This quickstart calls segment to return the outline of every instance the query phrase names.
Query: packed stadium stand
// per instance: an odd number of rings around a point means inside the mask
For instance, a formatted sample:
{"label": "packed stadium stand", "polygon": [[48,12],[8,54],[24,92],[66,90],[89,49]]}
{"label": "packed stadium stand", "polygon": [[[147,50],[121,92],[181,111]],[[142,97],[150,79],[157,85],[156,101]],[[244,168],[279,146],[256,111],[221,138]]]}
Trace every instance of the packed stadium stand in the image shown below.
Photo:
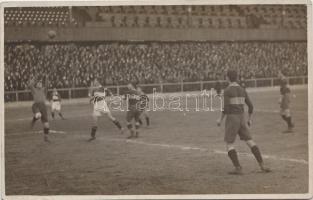
{"label": "packed stadium stand", "polygon": [[285,75],[293,76],[300,75],[307,75],[307,55],[305,42],[238,42],[196,43],[192,42],[186,43],[155,43],[140,44],[128,43],[71,44],[37,45],[28,44],[14,45],[7,45],[5,48],[5,91],[22,90],[27,89],[27,84],[29,79],[33,74],[48,75],[50,82],[49,87],[65,88],[74,87],[87,87],[92,79],[97,76],[104,82],[109,85],[122,85],[132,81],[143,83],[176,82],[224,79],[224,71],[230,67],[239,69],[246,79],[270,77],[276,76],[279,69],[283,71]]}
{"label": "packed stadium stand", "polygon": [[[114,6],[92,7],[41,7],[5,8],[5,35],[12,36],[13,40],[6,40],[5,49],[5,91],[25,90],[30,77],[35,74],[43,75],[47,74],[50,81],[49,87],[65,88],[78,87],[87,87],[94,76],[101,77],[102,81],[109,85],[121,85],[131,81],[136,81],[140,83],[150,83],[192,81],[223,79],[225,69],[232,67],[239,69],[246,79],[270,77],[276,76],[280,69],[288,76],[307,75],[306,16],[306,7],[302,5],[248,5],[204,6],[183,6]],[[140,32],[131,33],[139,38],[146,36],[145,27],[152,29],[156,40],[135,42],[127,35],[134,29],[139,28]],[[174,37],[179,34],[185,34],[186,30],[203,32],[199,35],[189,32],[189,41],[165,40],[167,35]],[[126,33],[116,40],[108,38],[92,40],[95,36],[113,36],[121,31],[109,32],[113,29],[121,29]],[[47,30],[57,30],[59,39],[52,40],[47,37]],[[274,36],[285,37],[279,34],[283,31],[291,39],[276,41]],[[37,34],[32,38],[38,38],[44,34],[43,40],[39,41],[27,39],[30,33]],[[271,33],[260,41],[258,39],[273,29],[281,31],[276,33]],[[241,40],[229,40],[229,34],[241,36]],[[75,40],[65,37],[78,35],[85,31],[80,39]],[[214,32],[222,38],[218,41],[210,39]],[[207,36],[206,40],[199,40],[201,34]],[[247,40],[250,33],[256,40]],[[165,32],[177,28],[180,32]],[[22,37],[18,41],[14,41],[18,34]],[[96,35],[91,34],[99,30],[103,31]],[[31,28],[33,32],[22,34]],[[303,31],[299,38],[297,31]],[[241,31],[234,34],[234,30]],[[290,34],[290,29],[295,34]]]}

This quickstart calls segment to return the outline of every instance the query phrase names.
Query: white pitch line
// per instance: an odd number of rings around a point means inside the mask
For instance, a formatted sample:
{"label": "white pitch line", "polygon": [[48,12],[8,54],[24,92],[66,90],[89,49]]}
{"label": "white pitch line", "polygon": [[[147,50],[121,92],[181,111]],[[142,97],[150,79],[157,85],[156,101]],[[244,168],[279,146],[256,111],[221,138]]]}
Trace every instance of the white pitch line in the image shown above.
{"label": "white pitch line", "polygon": [[[281,112],[279,110],[263,109],[256,109],[253,111],[257,112],[266,113],[271,113],[276,114]],[[26,118],[9,119],[5,120],[5,122],[9,122],[11,123],[19,121],[31,121],[32,118],[30,117]],[[89,115],[89,113],[87,114],[77,114],[69,115],[67,119],[68,120],[70,120],[72,118],[79,118],[89,116],[91,117],[91,112]],[[163,109],[165,110],[151,111],[149,112],[157,112],[166,111],[170,111],[170,109]],[[303,113],[307,111],[298,111],[294,110],[293,113]],[[206,112],[220,112],[216,110],[217,111],[203,111]],[[191,112],[193,111],[188,111]],[[190,109],[192,109],[191,107]],[[182,112],[184,112],[183,110]]]}
{"label": "white pitch line", "polygon": [[[123,142],[142,145],[158,147],[167,148],[179,149],[185,151],[193,151],[210,152],[214,154],[221,154],[226,155],[229,154],[225,151],[218,150],[216,149],[210,150],[210,149],[192,146],[176,145],[172,144],[152,143],[145,142],[141,140],[126,139],[122,139],[108,138],[103,137],[101,138],[97,138],[97,140],[114,141]],[[284,161],[291,162],[308,165],[308,161],[307,161],[303,159],[285,158],[273,155],[264,155],[263,153],[263,158],[268,159]],[[16,133],[12,133],[5,136],[18,136],[28,134],[35,134],[42,133],[42,131],[28,131],[30,132]],[[63,134],[67,134],[66,132],[62,131],[50,130],[51,133]],[[242,155],[248,157],[253,157],[251,154],[242,152],[238,152],[239,155]]]}
{"label": "white pitch line", "polygon": [[[11,123],[19,121],[31,121],[32,118],[31,117],[27,117],[27,118],[9,119],[5,120],[5,122],[9,122]],[[91,114],[78,114],[76,115],[74,114],[70,116],[69,115],[67,119],[70,120],[72,118],[77,118],[89,116],[91,117]],[[256,109],[255,112],[273,113],[279,113],[279,111],[277,110],[272,110],[260,109]],[[205,111],[208,112],[217,112],[215,111]],[[167,111],[170,109],[165,109],[163,111]],[[155,111],[151,111],[149,112],[153,112]],[[160,112],[162,111],[158,111],[156,112]]]}
{"label": "white pitch line", "polygon": [[[211,152],[215,154],[220,154],[227,155],[227,152],[225,151],[218,150],[214,149],[212,150],[205,148],[196,147],[179,145],[164,144],[154,143],[148,143],[143,141],[133,140],[126,140],[127,143],[139,144],[143,145],[160,147],[167,148],[173,148],[183,150],[193,150],[205,152]],[[308,161],[307,161],[303,159],[285,158],[273,155],[263,155],[263,158],[267,159],[284,161],[291,162],[308,165]],[[254,156],[248,153],[240,153],[240,152],[237,154],[249,157],[253,157]],[[116,141],[121,140],[119,139],[110,139]]]}
{"label": "white pitch line", "polygon": [[[17,132],[13,133],[5,134],[6,137],[11,136],[19,136],[32,135],[37,134],[41,134],[44,132],[41,130],[37,131],[33,131],[21,132]],[[53,130],[49,130],[49,133],[62,134],[67,134],[66,132],[62,131]]]}

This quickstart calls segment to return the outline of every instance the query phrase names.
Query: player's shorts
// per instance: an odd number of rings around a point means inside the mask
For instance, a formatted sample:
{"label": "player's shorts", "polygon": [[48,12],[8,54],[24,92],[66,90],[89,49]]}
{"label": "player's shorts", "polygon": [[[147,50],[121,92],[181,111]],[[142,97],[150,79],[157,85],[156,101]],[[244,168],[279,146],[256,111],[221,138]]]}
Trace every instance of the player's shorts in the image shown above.
{"label": "player's shorts", "polygon": [[142,113],[142,111],[135,109],[130,109],[129,111],[128,109],[126,116],[126,120],[127,122],[131,122],[133,119],[137,122],[139,121],[141,113]]}
{"label": "player's shorts", "polygon": [[51,107],[52,111],[57,110],[55,111],[60,111],[61,109],[61,103],[58,101],[54,101],[51,103]]}
{"label": "player's shorts", "polygon": [[101,101],[95,102],[94,105],[93,112],[93,116],[98,116],[98,117],[104,114],[110,113],[109,107],[108,107],[106,102],[103,100]]}
{"label": "player's shorts", "polygon": [[39,102],[41,103],[35,102],[37,103],[33,103],[32,108],[32,110],[33,114],[40,113],[41,113],[41,120],[43,123],[48,122],[48,119],[47,108],[44,102]]}
{"label": "player's shorts", "polygon": [[282,115],[288,117],[292,114],[290,114],[290,109],[288,108],[285,109],[281,108],[280,113]]}
{"label": "player's shorts", "polygon": [[231,143],[235,142],[235,141],[237,134],[239,135],[240,139],[245,141],[253,139],[252,138],[246,122],[244,114],[227,114],[225,125],[225,132],[224,141],[228,143]]}

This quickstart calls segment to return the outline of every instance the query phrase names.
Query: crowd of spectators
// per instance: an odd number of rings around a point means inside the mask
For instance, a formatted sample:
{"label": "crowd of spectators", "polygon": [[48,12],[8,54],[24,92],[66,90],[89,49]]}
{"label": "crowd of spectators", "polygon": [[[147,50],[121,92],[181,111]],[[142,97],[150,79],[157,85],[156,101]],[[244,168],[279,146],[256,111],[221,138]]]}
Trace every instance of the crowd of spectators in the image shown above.
{"label": "crowd of spectators", "polygon": [[247,79],[270,77],[276,77],[280,69],[286,76],[307,75],[307,47],[305,42],[288,42],[209,42],[149,43],[76,43],[42,44],[26,43],[5,45],[5,91],[11,91],[27,89],[27,84],[30,78],[35,75],[41,77],[47,75],[49,88],[87,87],[94,77],[98,77],[102,83],[109,85],[123,85],[131,81],[137,82],[142,84],[149,83],[216,80],[225,78],[224,72],[229,68],[236,68]]}

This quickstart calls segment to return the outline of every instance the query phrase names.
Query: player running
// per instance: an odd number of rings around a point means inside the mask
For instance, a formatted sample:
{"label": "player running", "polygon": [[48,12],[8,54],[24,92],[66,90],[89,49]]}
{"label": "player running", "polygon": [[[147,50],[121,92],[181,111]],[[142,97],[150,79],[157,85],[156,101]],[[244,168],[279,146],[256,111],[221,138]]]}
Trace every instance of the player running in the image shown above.
{"label": "player running", "polygon": [[279,100],[280,108],[280,114],[283,120],[287,123],[288,129],[282,133],[291,133],[293,132],[294,124],[292,121],[292,119],[290,109],[290,94],[291,92],[289,87],[288,86],[287,81],[284,75],[280,72],[279,71],[280,85],[280,94],[281,96]]}
{"label": "player running", "polygon": [[61,119],[65,120],[65,119],[62,114],[61,109],[61,97],[56,88],[54,88],[52,93],[51,102],[51,115],[53,119],[55,119],[54,116],[55,116],[55,112],[59,114],[58,115],[62,118]]}
{"label": "player running", "polygon": [[[217,121],[217,125],[220,126],[226,114],[225,133],[224,140],[226,144],[228,155],[232,162],[235,167],[234,171],[230,172],[230,174],[242,174],[242,168],[239,162],[238,158],[237,153],[234,147],[234,143],[237,135],[239,135],[240,139],[245,141],[250,148],[258,163],[262,172],[270,172],[270,169],[265,167],[263,161],[261,153],[258,147],[251,137],[248,126],[252,125],[251,124],[251,119],[253,111],[253,106],[251,101],[245,89],[240,86],[237,82],[237,72],[234,70],[229,70],[227,73],[227,78],[230,84],[224,91],[224,108],[221,117]],[[247,124],[244,113],[244,104],[247,104],[249,116]]]}
{"label": "player running", "polygon": [[98,126],[98,118],[104,114],[108,116],[108,117],[115,125],[120,131],[122,133],[123,133],[123,129],[121,125],[118,120],[114,117],[113,117],[105,100],[107,96],[111,96],[112,94],[108,89],[104,87],[99,83],[97,79],[95,79],[91,84],[91,85],[89,93],[90,98],[91,96],[90,103],[93,103],[93,114],[92,112],[93,124],[91,130],[91,138],[87,141],[91,141],[96,139],[96,133]]}
{"label": "player running", "polygon": [[[145,117],[146,123],[147,128],[150,124],[150,119],[148,113],[146,109],[149,105],[149,97],[142,91],[141,87],[137,87],[137,89],[140,95],[140,107],[142,114],[141,112],[141,116]],[[144,124],[143,123],[140,117],[139,120],[140,125]]]}
{"label": "player running", "polygon": [[[140,93],[136,88],[136,84],[132,83],[129,83],[127,86],[128,90],[125,95],[125,97],[127,101],[127,116],[126,114],[127,127],[130,132],[130,137],[129,135],[128,139],[137,138],[139,137],[139,131],[140,125],[139,121],[141,113],[142,112],[140,108]],[[132,123],[133,119],[135,122],[135,129],[134,131]]]}
{"label": "player running", "polygon": [[46,103],[45,105],[46,99],[46,89],[43,85],[41,80],[36,80],[36,78],[32,78],[29,83],[29,87],[31,91],[33,97],[33,101],[34,101],[32,106],[33,118],[31,124],[32,129],[34,125],[37,120],[40,119],[43,125],[44,139],[45,142],[50,142],[48,137],[49,131],[49,126],[47,110]]}

